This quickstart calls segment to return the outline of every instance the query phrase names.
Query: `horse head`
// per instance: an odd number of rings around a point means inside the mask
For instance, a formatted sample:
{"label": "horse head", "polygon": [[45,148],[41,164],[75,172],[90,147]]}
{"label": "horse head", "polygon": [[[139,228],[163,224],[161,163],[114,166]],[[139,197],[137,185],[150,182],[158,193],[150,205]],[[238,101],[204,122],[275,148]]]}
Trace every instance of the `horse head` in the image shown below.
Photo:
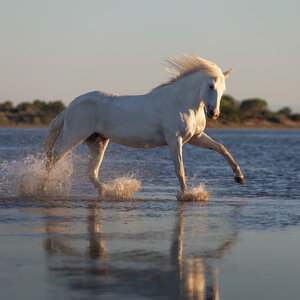
{"label": "horse head", "polygon": [[225,83],[225,79],[229,77],[234,69],[231,69],[221,74],[218,76],[210,76],[206,77],[206,80],[203,80],[200,90],[200,98],[203,102],[205,107],[206,114],[209,119],[213,119],[213,120],[217,119],[220,113],[220,103],[222,95],[226,88]]}

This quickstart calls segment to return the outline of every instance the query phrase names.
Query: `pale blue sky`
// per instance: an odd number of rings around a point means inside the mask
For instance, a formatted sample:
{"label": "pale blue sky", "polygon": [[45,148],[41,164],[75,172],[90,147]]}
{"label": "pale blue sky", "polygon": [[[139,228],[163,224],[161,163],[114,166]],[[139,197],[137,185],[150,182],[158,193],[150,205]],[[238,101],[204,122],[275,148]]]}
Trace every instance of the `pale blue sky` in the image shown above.
{"label": "pale blue sky", "polygon": [[60,99],[67,103],[80,94],[94,90],[103,90],[117,93],[134,94],[145,93],[169,77],[162,68],[166,58],[185,53],[191,53],[216,62],[223,70],[233,67],[235,71],[231,78],[227,80],[227,92],[239,100],[254,97],[261,97],[268,101],[273,110],[287,105],[300,112],[299,82],[300,28],[300,0],[294,0],[253,0],[249,1],[237,0],[212,1],[126,0],[121,1],[113,0],[0,0],[0,83],[0,102],[10,99],[15,102],[28,101],[38,98],[46,100]]}

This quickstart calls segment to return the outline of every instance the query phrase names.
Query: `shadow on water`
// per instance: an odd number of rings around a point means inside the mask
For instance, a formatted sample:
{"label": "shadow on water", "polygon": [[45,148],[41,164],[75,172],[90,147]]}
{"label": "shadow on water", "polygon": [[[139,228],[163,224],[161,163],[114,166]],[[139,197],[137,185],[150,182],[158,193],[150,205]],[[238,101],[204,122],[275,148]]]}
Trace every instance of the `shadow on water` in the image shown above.
{"label": "shadow on water", "polygon": [[[50,285],[62,286],[70,292],[81,292],[91,297],[97,295],[107,299],[144,299],[156,297],[167,299],[219,299],[218,276],[216,261],[224,257],[237,240],[238,234],[236,230],[228,230],[225,223],[226,230],[222,230],[216,223],[226,222],[226,218],[210,215],[206,208],[207,204],[200,204],[178,203],[174,201],[148,201],[109,201],[103,202],[89,201],[84,208],[70,209],[65,201],[61,206],[59,200],[52,202],[47,200],[47,205],[35,211],[43,217],[45,237],[43,244],[47,259],[47,266]],[[239,213],[240,205],[233,206],[233,213]],[[199,222],[199,212],[207,221]]]}

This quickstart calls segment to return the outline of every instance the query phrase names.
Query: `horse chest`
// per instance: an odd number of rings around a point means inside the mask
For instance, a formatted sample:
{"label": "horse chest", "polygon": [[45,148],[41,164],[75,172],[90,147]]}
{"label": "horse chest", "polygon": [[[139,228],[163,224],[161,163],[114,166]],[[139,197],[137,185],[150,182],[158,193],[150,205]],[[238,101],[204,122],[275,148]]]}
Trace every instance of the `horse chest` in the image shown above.
{"label": "horse chest", "polygon": [[199,118],[199,116],[195,115],[184,115],[186,116],[182,116],[177,128],[177,135],[181,136],[183,140],[183,141],[187,141],[193,136],[203,131],[205,127],[205,116],[203,120],[203,118]]}

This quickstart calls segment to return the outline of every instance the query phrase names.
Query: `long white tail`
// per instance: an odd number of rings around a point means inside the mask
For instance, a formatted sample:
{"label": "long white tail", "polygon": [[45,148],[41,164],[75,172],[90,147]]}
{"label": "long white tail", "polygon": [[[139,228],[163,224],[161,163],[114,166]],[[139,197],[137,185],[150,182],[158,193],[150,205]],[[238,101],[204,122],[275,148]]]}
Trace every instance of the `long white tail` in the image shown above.
{"label": "long white tail", "polygon": [[64,125],[64,121],[65,111],[67,110],[64,110],[53,119],[49,126],[49,127],[45,142],[45,151],[48,158],[49,159],[53,158],[52,157],[52,150],[56,142],[56,141],[62,130]]}

